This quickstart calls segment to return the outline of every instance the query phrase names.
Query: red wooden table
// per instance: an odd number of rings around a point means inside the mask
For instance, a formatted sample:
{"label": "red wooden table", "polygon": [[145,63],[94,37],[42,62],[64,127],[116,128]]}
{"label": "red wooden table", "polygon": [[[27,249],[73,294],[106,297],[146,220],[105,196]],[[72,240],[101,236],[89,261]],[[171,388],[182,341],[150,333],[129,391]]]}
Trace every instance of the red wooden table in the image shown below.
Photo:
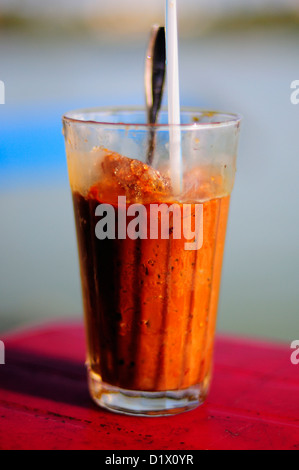
{"label": "red wooden table", "polygon": [[192,412],[165,418],[142,418],[122,416],[99,409],[90,400],[87,389],[84,365],[84,334],[81,324],[68,323],[41,327],[2,338],[6,348],[6,365],[0,365],[0,449],[81,449],[128,450],[141,449],[154,450],[237,449],[299,449],[299,366],[292,365],[290,361],[291,351],[289,347],[231,338],[218,338],[216,348],[214,379],[209,397],[205,405]]}

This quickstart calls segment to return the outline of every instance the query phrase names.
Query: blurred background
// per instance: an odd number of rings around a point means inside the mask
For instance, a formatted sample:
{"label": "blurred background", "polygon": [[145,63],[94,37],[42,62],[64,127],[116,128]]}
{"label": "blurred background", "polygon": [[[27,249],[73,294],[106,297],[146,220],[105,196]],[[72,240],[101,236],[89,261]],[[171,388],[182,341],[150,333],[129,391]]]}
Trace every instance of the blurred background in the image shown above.
{"label": "blurred background", "polygon": [[[0,106],[0,332],[48,319],[81,318],[82,313],[75,233],[61,127],[61,115],[71,108],[112,105],[142,105],[144,101],[143,75],[145,54],[150,27],[154,23],[164,23],[164,0],[51,0],[0,0],[0,78],[5,84],[6,104]],[[298,58],[299,42],[299,0],[179,0],[181,102],[185,105],[239,112],[244,116],[235,189],[232,200],[224,265],[218,327],[219,331],[290,341],[299,337],[298,305],[299,297],[298,263],[299,259],[298,185],[299,163],[298,153],[299,107],[290,104],[291,82],[299,78]]]}

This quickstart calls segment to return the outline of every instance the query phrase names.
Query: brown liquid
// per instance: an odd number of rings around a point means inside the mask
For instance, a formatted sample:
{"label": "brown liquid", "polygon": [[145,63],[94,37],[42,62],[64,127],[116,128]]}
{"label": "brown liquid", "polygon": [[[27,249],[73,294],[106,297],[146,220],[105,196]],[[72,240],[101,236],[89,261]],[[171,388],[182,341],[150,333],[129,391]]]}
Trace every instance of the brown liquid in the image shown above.
{"label": "brown liquid", "polygon": [[229,196],[204,202],[204,226],[203,247],[197,251],[185,251],[184,246],[186,240],[161,240],[130,240],[98,240],[95,235],[95,227],[99,219],[95,214],[95,209],[100,203],[111,202],[99,199],[93,190],[85,197],[74,191],[73,197],[78,240],[84,305],[88,339],[88,361],[93,372],[97,374],[108,384],[131,390],[157,391],[183,389],[202,382],[210,375],[222,260],[229,204]]}

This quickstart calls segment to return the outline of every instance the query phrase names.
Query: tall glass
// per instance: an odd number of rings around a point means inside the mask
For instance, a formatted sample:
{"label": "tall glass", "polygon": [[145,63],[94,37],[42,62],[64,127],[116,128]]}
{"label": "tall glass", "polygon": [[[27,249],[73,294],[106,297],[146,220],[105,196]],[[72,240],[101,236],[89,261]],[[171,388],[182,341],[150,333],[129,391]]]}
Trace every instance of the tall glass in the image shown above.
{"label": "tall glass", "polygon": [[[239,116],[225,113],[184,110],[181,117],[182,124],[175,129],[180,136],[182,161],[179,190],[174,191],[169,150],[170,127],[167,123],[167,113],[162,111],[158,125],[148,126],[146,112],[141,110],[91,109],[67,113],[63,118],[65,140],[70,182],[73,197],[78,243],[87,340],[87,362],[90,394],[97,404],[116,412],[139,415],[168,415],[192,409],[204,401],[210,384],[218,298],[230,196],[234,182],[240,121]],[[150,140],[154,134],[155,150],[152,160],[149,153]]]}

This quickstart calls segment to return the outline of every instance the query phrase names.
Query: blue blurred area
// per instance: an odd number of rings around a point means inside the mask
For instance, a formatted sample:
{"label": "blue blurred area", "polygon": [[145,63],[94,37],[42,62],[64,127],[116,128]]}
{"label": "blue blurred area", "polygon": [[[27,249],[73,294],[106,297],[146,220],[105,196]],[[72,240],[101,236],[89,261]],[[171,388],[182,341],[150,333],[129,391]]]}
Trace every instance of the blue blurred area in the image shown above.
{"label": "blue blurred area", "polygon": [[0,185],[2,190],[14,186],[18,187],[41,181],[41,179],[49,179],[50,174],[57,180],[62,179],[66,172],[66,164],[63,149],[63,139],[61,131],[60,115],[53,109],[43,113],[40,109],[36,109],[29,107],[27,111],[18,108],[14,111],[7,112],[8,105],[4,110],[2,107],[0,116],[5,113],[5,120],[1,118],[0,139]]}

